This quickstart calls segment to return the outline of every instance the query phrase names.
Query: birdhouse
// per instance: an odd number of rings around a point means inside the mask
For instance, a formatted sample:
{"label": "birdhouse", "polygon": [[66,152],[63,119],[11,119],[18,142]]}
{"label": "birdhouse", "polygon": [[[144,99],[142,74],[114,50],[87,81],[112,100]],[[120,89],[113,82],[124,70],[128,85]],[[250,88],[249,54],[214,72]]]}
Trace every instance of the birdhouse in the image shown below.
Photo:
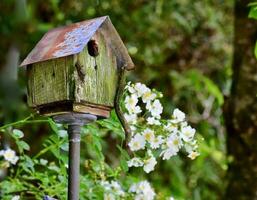
{"label": "birdhouse", "polygon": [[28,83],[28,102],[29,106],[34,108],[41,114],[50,116],[70,112],[87,113],[103,117],[108,117],[111,109],[114,107],[115,96],[119,85],[119,72],[121,69],[132,70],[134,65],[122,41],[110,20],[108,16],[104,16],[58,28],[49,31],[43,37],[22,63],[21,66],[27,65]]}

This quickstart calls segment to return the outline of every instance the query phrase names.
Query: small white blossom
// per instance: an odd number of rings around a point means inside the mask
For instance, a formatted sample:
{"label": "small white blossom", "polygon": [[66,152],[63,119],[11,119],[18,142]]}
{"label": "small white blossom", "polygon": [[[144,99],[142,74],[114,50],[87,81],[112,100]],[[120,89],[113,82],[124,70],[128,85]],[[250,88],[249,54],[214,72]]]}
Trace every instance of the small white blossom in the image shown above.
{"label": "small white blossom", "polygon": [[11,200],[20,200],[20,196],[18,195],[14,195],[16,196],[13,196]]}
{"label": "small white blossom", "polygon": [[4,151],[1,151],[1,155],[5,158],[4,159],[14,165],[16,164],[19,158],[18,155],[17,157],[15,151],[11,150],[12,149],[8,149]]}
{"label": "small white blossom", "polygon": [[111,186],[109,182],[107,181],[101,181],[100,184],[104,189],[104,190],[108,191],[111,190]]}
{"label": "small white blossom", "polygon": [[104,200],[115,200],[116,199],[114,194],[109,193],[105,193],[104,196]]}
{"label": "small white blossom", "polygon": [[116,181],[111,181],[111,184],[112,190],[114,193],[115,194],[119,196],[124,196],[125,194],[125,193],[121,187],[121,185]]}
{"label": "small white blossom", "polygon": [[186,142],[188,142],[192,140],[195,134],[195,129],[190,126],[185,126],[187,127],[182,127],[181,131],[181,135],[182,139]]}
{"label": "small white blossom", "polygon": [[46,165],[48,162],[49,161],[41,158],[39,161],[41,165]]}
{"label": "small white blossom", "polygon": [[125,88],[126,89],[132,94],[136,93],[136,91],[134,87],[131,83],[132,82],[128,82]]}
{"label": "small white blossom", "polygon": [[187,153],[188,151],[189,155],[192,151],[196,151],[198,147],[197,142],[196,140],[193,140],[184,144],[184,147]]}
{"label": "small white blossom", "polygon": [[138,101],[138,97],[136,95],[132,94],[131,96],[127,96],[125,99],[125,106],[130,113],[130,111],[131,109],[135,107]]}
{"label": "small white blossom", "polygon": [[141,134],[136,134],[131,140],[128,145],[129,145],[129,146],[131,150],[132,151],[136,151],[142,149],[146,148],[145,147],[145,140],[144,136],[140,135]]}
{"label": "small white blossom", "polygon": [[132,166],[136,167],[140,167],[144,165],[144,163],[140,158],[136,157],[133,158],[127,162],[129,168],[130,167],[134,167]]}
{"label": "small white blossom", "polygon": [[135,89],[137,93],[138,97],[140,97],[150,89],[146,87],[146,85],[140,83],[136,83],[134,89],[135,87]]}
{"label": "small white blossom", "polygon": [[193,160],[198,156],[201,155],[197,152],[194,151],[190,152],[191,153],[187,156]]}
{"label": "small white blossom", "polygon": [[112,182],[106,181],[101,181],[100,184],[103,188],[105,192],[104,197],[104,199],[108,200],[112,200],[115,199],[113,200],[117,199],[114,197],[121,197],[125,195],[125,193],[121,187],[121,185],[116,181],[110,181]]}
{"label": "small white blossom", "polygon": [[125,112],[124,116],[126,120],[129,124],[136,124],[137,120],[137,115],[135,114],[126,114]]}
{"label": "small white blossom", "polygon": [[156,195],[154,191],[151,187],[149,183],[150,182],[144,181],[142,181],[136,184],[134,184],[130,187],[129,191],[133,193],[137,193],[136,194],[134,198],[136,200],[153,200],[155,196]]}
{"label": "small white blossom", "polygon": [[170,197],[169,200],[176,200],[172,197]]}
{"label": "small white blossom", "polygon": [[159,120],[153,117],[148,117],[147,119],[147,123],[150,125],[160,125],[161,124]]}
{"label": "small white blossom", "polygon": [[141,106],[134,106],[136,107],[131,107],[129,111],[131,113],[138,114],[142,112],[141,108],[139,107]]}
{"label": "small white blossom", "polygon": [[163,108],[159,100],[157,99],[152,103],[148,103],[146,106],[146,108],[150,111],[152,116],[158,118],[159,118],[161,113],[162,113],[163,109]]}
{"label": "small white blossom", "polygon": [[167,125],[164,126],[164,129],[169,132],[172,133],[176,133],[178,131],[178,127],[177,124],[173,123],[169,121],[167,124]]}
{"label": "small white blossom", "polygon": [[148,128],[146,129],[142,132],[143,137],[144,135],[145,140],[149,142],[149,143],[153,141],[155,137],[154,132],[154,131]]}
{"label": "small white blossom", "polygon": [[145,103],[147,103],[155,99],[156,98],[156,94],[154,92],[153,94],[149,88],[143,95],[142,97],[142,101]]}
{"label": "small white blossom", "polygon": [[157,136],[159,137],[155,137],[150,143],[150,145],[152,149],[156,149],[160,147],[160,146],[163,142],[164,141],[162,136]]}
{"label": "small white blossom", "polygon": [[179,137],[175,134],[171,134],[167,139],[165,146],[164,144],[165,148],[161,153],[160,155],[163,156],[163,160],[167,160],[171,158],[170,157],[177,155],[178,152],[182,145],[182,143]]}
{"label": "small white blossom", "polygon": [[157,162],[154,156],[152,154],[151,157],[144,161],[144,167],[143,168],[146,173],[148,173],[154,170],[154,168],[157,163]]}
{"label": "small white blossom", "polygon": [[174,121],[179,122],[181,122],[185,120],[185,113],[184,113],[178,109],[176,108],[173,112],[172,118],[173,116]]}

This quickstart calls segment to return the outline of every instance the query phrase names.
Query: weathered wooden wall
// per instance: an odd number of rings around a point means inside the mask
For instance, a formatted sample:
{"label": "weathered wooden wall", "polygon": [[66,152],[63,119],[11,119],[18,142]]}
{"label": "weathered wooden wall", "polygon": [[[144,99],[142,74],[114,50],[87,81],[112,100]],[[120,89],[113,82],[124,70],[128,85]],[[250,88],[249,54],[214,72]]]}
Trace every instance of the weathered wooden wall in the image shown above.
{"label": "weathered wooden wall", "polygon": [[116,58],[111,49],[108,47],[104,37],[98,30],[93,39],[98,43],[99,53],[98,57],[93,57],[88,54],[88,49],[86,48],[80,53],[75,57],[74,62],[78,62],[82,67],[82,71],[85,75],[84,80],[80,77],[78,72],[74,73],[75,81],[75,101],[78,102],[83,101],[103,105],[110,106],[114,106],[114,100],[117,84],[117,69]]}
{"label": "weathered wooden wall", "polygon": [[93,39],[97,42],[99,50],[99,54],[96,58],[89,55],[87,45],[83,51],[76,55],[42,62],[31,65],[33,66],[28,66],[28,102],[31,107],[34,107],[56,102],[68,100],[77,103],[81,103],[97,105],[102,105],[110,107],[114,106],[114,101],[117,84],[117,69],[116,58],[112,50],[108,45],[104,37],[99,30],[97,31]]}

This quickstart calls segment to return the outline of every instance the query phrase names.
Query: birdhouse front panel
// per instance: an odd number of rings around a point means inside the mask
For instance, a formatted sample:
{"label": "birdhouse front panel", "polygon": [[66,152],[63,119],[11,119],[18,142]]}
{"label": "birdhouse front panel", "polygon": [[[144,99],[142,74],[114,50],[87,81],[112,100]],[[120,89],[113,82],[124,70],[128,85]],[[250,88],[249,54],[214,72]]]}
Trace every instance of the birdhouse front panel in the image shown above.
{"label": "birdhouse front panel", "polygon": [[[117,87],[118,72],[117,68],[116,57],[110,46],[109,47],[106,40],[99,30],[92,38],[85,49],[77,55],[74,56],[76,71],[74,74],[75,80],[75,102],[83,102],[113,107],[115,95]],[[97,48],[98,50],[97,56],[90,55],[91,48]],[[98,46],[96,47],[91,47],[91,42]]]}

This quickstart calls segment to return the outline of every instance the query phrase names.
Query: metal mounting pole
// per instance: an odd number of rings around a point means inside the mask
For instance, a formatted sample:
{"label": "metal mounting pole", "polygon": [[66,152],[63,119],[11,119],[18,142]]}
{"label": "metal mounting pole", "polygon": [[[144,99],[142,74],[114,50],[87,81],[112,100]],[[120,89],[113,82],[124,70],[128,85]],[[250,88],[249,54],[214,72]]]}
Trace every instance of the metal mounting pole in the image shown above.
{"label": "metal mounting pole", "polygon": [[95,116],[90,114],[72,113],[68,113],[66,114],[58,115],[53,117],[54,121],[58,122],[56,123],[61,123],[68,124],[69,150],[69,159],[68,180],[68,200],[79,200],[79,178],[80,172],[79,174],[80,168],[80,135],[81,127],[84,125],[96,120],[98,118]]}
{"label": "metal mounting pole", "polygon": [[79,200],[79,181],[80,161],[80,134],[81,126],[79,125],[68,125],[69,145],[69,164],[68,175],[69,173],[68,180],[68,200]]}

